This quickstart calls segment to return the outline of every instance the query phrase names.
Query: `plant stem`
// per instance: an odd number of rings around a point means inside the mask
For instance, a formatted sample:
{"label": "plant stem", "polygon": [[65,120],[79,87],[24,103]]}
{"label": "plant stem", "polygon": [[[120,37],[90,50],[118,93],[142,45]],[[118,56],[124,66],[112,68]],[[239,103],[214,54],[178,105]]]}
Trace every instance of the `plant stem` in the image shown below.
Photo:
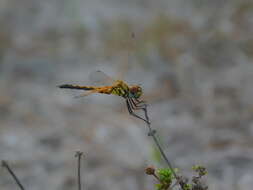
{"label": "plant stem", "polygon": [[180,182],[179,179],[179,178],[175,172],[173,168],[171,163],[164,152],[158,140],[156,135],[156,131],[152,129],[150,120],[149,119],[147,108],[147,104],[144,109],[143,107],[143,109],[145,114],[146,121],[145,122],[148,128],[149,132],[148,131],[148,136],[151,136],[152,137],[154,142],[155,142],[155,144],[158,148],[162,156],[169,168],[172,172],[173,176],[174,176],[178,183],[178,185],[179,183],[181,187],[183,190],[183,187]]}
{"label": "plant stem", "polygon": [[84,153],[80,151],[76,151],[75,157],[78,157],[77,161],[78,163],[77,162],[78,168],[77,175],[78,181],[77,179],[78,183],[78,190],[82,190],[81,181],[81,158],[83,154]]}
{"label": "plant stem", "polygon": [[25,189],[18,178],[17,177],[14,172],[10,167],[7,162],[7,161],[2,160],[2,167],[5,167],[7,170],[11,175],[15,181],[17,185],[18,185],[21,190],[25,190]]}

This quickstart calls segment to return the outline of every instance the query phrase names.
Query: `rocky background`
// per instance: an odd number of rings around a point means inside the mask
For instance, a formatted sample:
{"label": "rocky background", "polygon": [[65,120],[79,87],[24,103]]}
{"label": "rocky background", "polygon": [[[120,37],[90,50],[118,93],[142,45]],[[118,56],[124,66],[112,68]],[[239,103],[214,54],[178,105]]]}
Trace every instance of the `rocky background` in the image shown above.
{"label": "rocky background", "polygon": [[[170,160],[183,174],[188,175],[193,164],[204,164],[209,172],[206,182],[210,189],[228,190],[250,190],[253,185],[253,71],[253,1],[249,0],[128,0],[0,0],[0,160],[7,160],[11,165],[27,189],[40,190],[48,189],[57,190],[69,190],[76,189],[76,159],[74,155],[76,150],[82,150],[85,155],[82,169],[84,189],[136,190],[154,189],[152,178],[145,175],[144,168],[150,164],[159,167],[165,166],[159,157],[152,142],[147,136],[147,131],[143,122],[128,115],[124,101],[119,96],[95,95],[78,99],[72,98],[80,92],[58,89],[57,85],[64,83],[90,84],[87,76],[95,70],[101,70],[116,78],[122,78],[130,84],[140,84],[144,90],[143,98],[149,102],[149,113],[153,127],[157,130],[163,146]],[[0,168],[0,188],[6,190],[17,189],[16,185],[5,169]]]}

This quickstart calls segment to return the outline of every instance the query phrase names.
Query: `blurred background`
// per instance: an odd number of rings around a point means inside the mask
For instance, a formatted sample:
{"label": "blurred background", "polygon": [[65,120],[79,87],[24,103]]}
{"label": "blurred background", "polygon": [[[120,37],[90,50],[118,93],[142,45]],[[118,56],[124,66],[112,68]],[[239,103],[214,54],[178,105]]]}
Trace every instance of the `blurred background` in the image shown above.
{"label": "blurred background", "polygon": [[[253,64],[253,1],[249,0],[131,0],[127,1],[119,0],[0,0],[0,160],[7,159],[27,189],[40,190],[46,189],[59,190],[76,189],[76,165],[75,150],[82,150],[85,155],[82,170],[85,189],[136,190],[154,189],[152,178],[145,176],[144,169],[148,165],[159,167],[165,166],[147,133],[144,123],[128,115],[124,100],[118,96],[94,95],[77,99],[72,98],[80,92],[58,89],[57,85],[67,83],[89,85],[89,74],[96,70],[101,70],[113,77],[123,79],[130,84],[140,84],[145,92],[143,98],[149,102],[149,113],[153,127],[157,130],[162,144],[171,162],[185,175],[190,174],[192,165],[199,164],[206,166],[209,172],[206,182],[210,189],[226,190],[251,189],[253,185]],[[17,189],[16,185],[5,169],[0,168],[0,188],[6,190]]]}

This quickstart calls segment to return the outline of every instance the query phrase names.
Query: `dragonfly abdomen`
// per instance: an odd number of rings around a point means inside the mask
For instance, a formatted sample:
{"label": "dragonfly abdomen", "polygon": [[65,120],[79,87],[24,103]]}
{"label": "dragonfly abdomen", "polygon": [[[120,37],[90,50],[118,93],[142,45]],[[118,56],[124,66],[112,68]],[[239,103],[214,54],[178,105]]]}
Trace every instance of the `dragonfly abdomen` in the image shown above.
{"label": "dragonfly abdomen", "polygon": [[60,85],[59,88],[75,89],[84,90],[94,90],[94,87],[86,86],[73,85],[69,84],[62,84],[64,85]]}

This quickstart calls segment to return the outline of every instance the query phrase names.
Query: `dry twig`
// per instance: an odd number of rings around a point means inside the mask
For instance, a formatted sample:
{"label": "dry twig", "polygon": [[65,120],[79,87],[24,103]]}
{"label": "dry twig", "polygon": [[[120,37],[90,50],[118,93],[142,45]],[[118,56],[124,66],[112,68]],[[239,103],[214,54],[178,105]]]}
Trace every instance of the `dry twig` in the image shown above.
{"label": "dry twig", "polygon": [[10,167],[7,162],[7,161],[2,160],[2,167],[6,168],[7,170],[13,178],[14,179],[16,183],[19,187],[21,190],[25,190],[25,189],[18,178],[17,177],[14,172]]}
{"label": "dry twig", "polygon": [[79,158],[77,160],[78,164],[77,162],[78,168],[77,175],[78,181],[77,179],[78,183],[78,190],[82,190],[81,181],[81,158],[83,154],[84,153],[80,151],[76,151],[75,157]]}

